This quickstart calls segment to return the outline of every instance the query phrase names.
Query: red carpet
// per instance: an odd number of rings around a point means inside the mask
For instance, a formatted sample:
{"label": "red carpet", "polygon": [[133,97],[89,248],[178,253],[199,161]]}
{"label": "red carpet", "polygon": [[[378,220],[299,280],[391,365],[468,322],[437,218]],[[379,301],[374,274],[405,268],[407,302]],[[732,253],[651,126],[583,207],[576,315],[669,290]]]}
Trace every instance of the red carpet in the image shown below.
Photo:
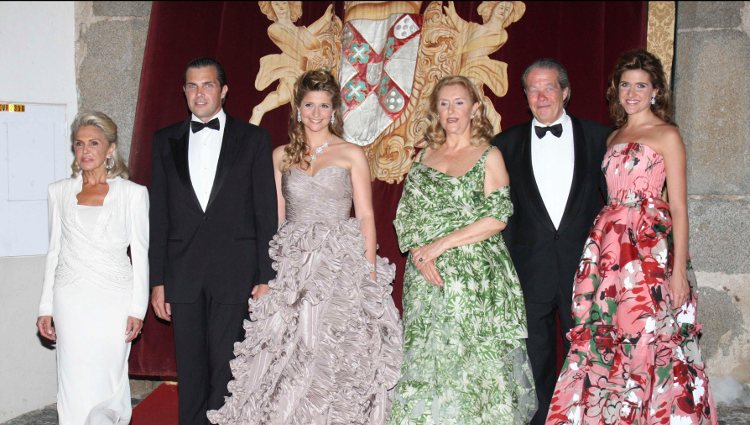
{"label": "red carpet", "polygon": [[178,403],[177,392],[177,385],[170,383],[164,383],[160,385],[133,409],[131,425],[178,425],[178,416],[177,407]]}

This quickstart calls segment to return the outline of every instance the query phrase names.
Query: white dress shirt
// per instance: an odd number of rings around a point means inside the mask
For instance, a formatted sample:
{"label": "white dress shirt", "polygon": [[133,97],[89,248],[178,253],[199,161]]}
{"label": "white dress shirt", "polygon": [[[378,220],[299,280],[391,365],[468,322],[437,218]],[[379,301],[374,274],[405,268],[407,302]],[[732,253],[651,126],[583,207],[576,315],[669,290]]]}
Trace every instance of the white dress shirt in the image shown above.
{"label": "white dress shirt", "polygon": [[[224,131],[226,126],[226,115],[222,108],[212,119],[218,117],[220,125],[219,131],[208,128],[205,128],[195,133],[189,130],[189,138],[188,159],[190,176],[193,188],[204,212],[207,206],[215,178],[219,156],[221,149]],[[191,120],[200,122],[201,120],[192,114]]]}
{"label": "white dress shirt", "polygon": [[548,131],[541,140],[536,134],[534,127],[538,126],[547,127],[535,119],[532,120],[531,135],[531,144],[532,166],[535,180],[548,214],[556,229],[559,227],[566,205],[572,182],[574,167],[574,147],[572,121],[564,111],[562,117],[549,125],[562,124],[562,135],[558,138]]}

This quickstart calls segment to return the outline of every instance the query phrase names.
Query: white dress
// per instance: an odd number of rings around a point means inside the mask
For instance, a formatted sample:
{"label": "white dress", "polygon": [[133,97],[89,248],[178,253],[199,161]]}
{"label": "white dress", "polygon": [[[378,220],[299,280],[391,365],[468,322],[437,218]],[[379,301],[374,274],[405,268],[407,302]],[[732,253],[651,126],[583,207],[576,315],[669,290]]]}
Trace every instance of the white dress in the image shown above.
{"label": "white dress", "polygon": [[[51,315],[55,324],[58,374],[57,407],[60,425],[76,425],[128,424],[132,414],[127,363],[131,343],[125,343],[127,316],[143,319],[146,313],[148,298],[148,194],[146,188],[121,178],[108,179],[109,191],[101,207],[85,208],[78,207],[76,195],[83,189],[81,176],[53,183],[49,187],[49,211],[50,241],[39,311],[40,316]],[[131,249],[132,265],[127,253],[128,245]]]}

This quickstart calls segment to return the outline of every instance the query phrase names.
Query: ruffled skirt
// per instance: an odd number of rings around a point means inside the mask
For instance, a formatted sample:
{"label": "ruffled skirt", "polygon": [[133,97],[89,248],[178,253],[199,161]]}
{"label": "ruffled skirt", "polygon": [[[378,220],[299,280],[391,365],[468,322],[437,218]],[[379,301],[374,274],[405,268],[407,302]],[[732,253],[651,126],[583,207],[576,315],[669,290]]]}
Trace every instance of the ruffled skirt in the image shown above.
{"label": "ruffled skirt", "polygon": [[688,301],[676,310],[672,308],[669,281],[672,269],[671,218],[668,206],[662,199],[647,198],[634,205],[613,204],[604,208],[597,218],[585,246],[574,288],[573,311],[576,325],[568,335],[571,347],[556,386],[546,423],[550,425],[569,424],[717,424],[716,413],[699,347],[700,324],[696,322],[696,304],[694,274],[689,266],[688,275],[691,291]]}
{"label": "ruffled skirt", "polygon": [[268,284],[272,290],[258,301],[250,300],[250,320],[244,323],[246,339],[235,344],[235,359],[230,362],[233,378],[227,387],[232,394],[221,409],[208,412],[209,421],[219,424],[384,424],[390,409],[392,390],[398,381],[402,358],[402,325],[391,295],[395,266],[378,256],[376,265],[377,281],[371,279],[372,265],[367,261],[359,223],[355,218],[334,223],[285,222],[270,244],[270,253],[278,276]]}

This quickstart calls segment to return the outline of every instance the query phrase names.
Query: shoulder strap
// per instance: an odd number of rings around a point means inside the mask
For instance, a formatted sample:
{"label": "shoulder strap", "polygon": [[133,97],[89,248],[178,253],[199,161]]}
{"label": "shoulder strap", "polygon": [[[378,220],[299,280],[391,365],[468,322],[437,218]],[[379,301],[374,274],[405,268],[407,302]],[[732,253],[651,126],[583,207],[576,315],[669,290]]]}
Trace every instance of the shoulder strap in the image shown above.
{"label": "shoulder strap", "polygon": [[484,152],[480,158],[479,161],[482,166],[482,168],[484,168],[484,164],[489,153],[494,147],[493,145],[490,145]]}
{"label": "shoulder strap", "polygon": [[416,156],[416,157],[414,162],[421,163],[425,152],[427,149],[427,147],[423,148],[422,148]]}

